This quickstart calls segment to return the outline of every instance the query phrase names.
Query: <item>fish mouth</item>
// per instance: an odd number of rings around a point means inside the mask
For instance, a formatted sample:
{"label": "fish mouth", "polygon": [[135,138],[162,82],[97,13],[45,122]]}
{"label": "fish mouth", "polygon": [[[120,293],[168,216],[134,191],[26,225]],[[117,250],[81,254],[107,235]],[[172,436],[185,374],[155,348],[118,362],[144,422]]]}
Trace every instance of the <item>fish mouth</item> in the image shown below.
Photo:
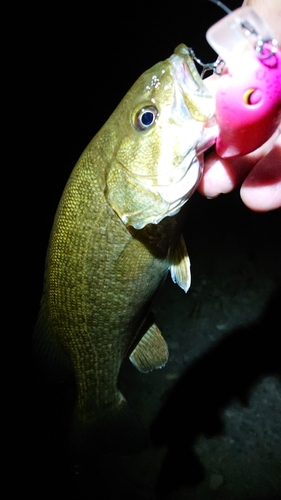
{"label": "fish mouth", "polygon": [[189,113],[196,121],[203,122],[208,122],[215,114],[215,100],[213,96],[205,85],[204,82],[198,72],[194,60],[194,53],[192,49],[183,44],[180,44],[169,59],[171,66],[171,71],[181,90],[182,97],[185,105]]}

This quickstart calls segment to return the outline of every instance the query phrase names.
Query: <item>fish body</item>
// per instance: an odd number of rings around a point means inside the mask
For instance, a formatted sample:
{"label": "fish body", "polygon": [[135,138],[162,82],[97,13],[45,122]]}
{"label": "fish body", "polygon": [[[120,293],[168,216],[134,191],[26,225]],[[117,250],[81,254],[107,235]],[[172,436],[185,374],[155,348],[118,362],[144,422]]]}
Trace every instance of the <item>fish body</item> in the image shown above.
{"label": "fish body", "polygon": [[46,262],[44,289],[34,339],[36,354],[48,353],[48,363],[63,363],[74,371],[77,389],[77,400],[73,422],[73,440],[77,448],[89,445],[99,452],[141,448],[142,432],[137,430],[136,418],[118,388],[118,376],[123,359],[128,355],[136,367],[145,372],[164,365],[168,357],[168,349],[165,341],[149,313],[155,295],[170,269],[173,280],[187,292],[190,282],[189,259],[181,232],[185,217],[185,203],[198,185],[202,169],[202,153],[213,140],[211,123],[214,112],[213,100],[196,71],[187,47],[180,45],[169,59],[156,65],[142,75],[132,87],[108,120],[86,148],[73,170],[65,188],[56,213],[51,233]]}

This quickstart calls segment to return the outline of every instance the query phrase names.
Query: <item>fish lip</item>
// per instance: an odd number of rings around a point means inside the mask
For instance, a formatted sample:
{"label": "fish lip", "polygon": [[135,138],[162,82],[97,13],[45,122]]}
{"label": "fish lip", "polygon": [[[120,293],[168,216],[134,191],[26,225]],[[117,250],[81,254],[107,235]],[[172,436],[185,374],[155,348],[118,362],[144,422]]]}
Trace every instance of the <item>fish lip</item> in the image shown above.
{"label": "fish lip", "polygon": [[192,49],[182,44],[176,48],[173,54],[169,58],[172,65],[172,69],[174,77],[183,85],[189,88],[189,90],[197,92],[199,91],[206,90],[201,88],[201,80],[196,68],[192,57],[193,53]]}

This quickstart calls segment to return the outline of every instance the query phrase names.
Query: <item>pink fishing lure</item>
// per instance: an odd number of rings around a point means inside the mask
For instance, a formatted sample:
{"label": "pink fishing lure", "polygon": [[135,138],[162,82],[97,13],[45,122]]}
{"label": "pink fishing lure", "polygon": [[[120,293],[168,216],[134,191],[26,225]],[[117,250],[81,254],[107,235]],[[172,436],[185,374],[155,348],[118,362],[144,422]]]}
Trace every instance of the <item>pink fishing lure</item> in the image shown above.
{"label": "pink fishing lure", "polygon": [[218,136],[216,140],[216,151],[222,157],[232,157],[244,155],[253,151],[259,147],[269,139],[280,123],[281,115],[281,52],[276,41],[272,36],[269,27],[251,7],[242,7],[230,13],[208,30],[206,36],[209,43],[225,62],[225,67],[219,79],[215,98],[216,102],[216,116],[218,127]]}

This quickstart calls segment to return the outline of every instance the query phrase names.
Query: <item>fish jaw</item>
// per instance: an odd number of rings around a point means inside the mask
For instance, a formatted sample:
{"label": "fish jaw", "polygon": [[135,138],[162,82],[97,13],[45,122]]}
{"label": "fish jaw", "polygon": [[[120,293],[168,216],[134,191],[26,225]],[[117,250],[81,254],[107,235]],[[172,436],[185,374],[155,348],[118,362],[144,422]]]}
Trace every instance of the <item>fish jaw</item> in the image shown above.
{"label": "fish jaw", "polygon": [[[148,191],[151,199],[151,205],[147,206],[146,213],[134,213],[132,218],[130,213],[124,214],[123,219],[124,223],[132,226],[136,229],[141,229],[146,225],[150,223],[157,224],[164,218],[176,215],[195,191],[199,183],[203,170],[203,155],[197,155],[195,150],[191,150],[177,170],[183,175],[177,183],[159,185],[155,186],[151,185]],[[136,189],[147,190],[147,186],[139,181],[138,183],[134,180]],[[156,205],[158,210],[155,209]]]}

